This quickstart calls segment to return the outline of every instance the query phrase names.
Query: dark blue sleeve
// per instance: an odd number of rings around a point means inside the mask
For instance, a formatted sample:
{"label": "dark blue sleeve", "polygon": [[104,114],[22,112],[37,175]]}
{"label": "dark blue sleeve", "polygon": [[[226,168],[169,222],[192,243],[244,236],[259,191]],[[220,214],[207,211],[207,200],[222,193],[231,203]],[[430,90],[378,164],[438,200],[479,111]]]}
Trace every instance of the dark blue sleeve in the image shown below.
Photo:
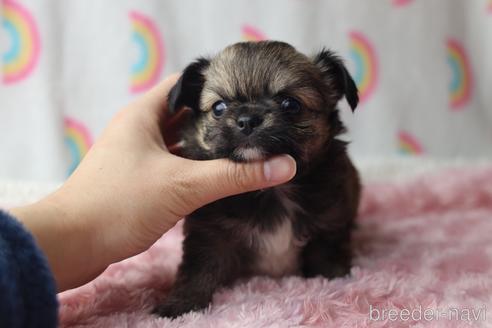
{"label": "dark blue sleeve", "polygon": [[58,306],[54,279],[50,271],[46,260],[32,237],[19,222],[6,213],[0,210],[0,327],[19,328],[30,327],[44,327],[49,328],[57,326],[57,314]]}

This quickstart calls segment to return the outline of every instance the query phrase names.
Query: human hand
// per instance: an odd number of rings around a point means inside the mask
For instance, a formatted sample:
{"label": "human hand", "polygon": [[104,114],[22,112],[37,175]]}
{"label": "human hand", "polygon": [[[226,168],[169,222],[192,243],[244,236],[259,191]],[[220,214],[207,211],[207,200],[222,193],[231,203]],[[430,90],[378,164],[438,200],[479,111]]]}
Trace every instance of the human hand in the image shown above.
{"label": "human hand", "polygon": [[195,161],[178,157],[170,152],[167,145],[172,146],[179,119],[170,119],[167,115],[167,94],[178,78],[174,76],[162,82],[152,90],[123,109],[111,122],[70,178],[55,192],[38,203],[12,211],[33,234],[46,255],[60,290],[74,287],[93,279],[110,264],[144,251],[182,218],[205,204],[227,196],[264,188],[283,183],[291,179],[295,173],[295,161],[287,155],[276,157],[266,162],[246,163],[235,163],[225,159],[206,161]]}

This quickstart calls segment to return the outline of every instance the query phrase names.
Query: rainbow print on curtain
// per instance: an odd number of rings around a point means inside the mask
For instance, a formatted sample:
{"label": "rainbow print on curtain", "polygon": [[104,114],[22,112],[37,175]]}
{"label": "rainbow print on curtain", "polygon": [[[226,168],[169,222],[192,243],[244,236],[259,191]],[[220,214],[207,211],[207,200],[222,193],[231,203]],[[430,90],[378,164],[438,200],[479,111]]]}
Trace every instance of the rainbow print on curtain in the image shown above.
{"label": "rainbow print on curtain", "polygon": [[250,25],[247,24],[242,26],[241,30],[242,38],[243,41],[258,41],[265,40],[267,39],[265,35],[260,31],[256,28]]}
{"label": "rainbow print on curtain", "polygon": [[424,150],[422,146],[418,140],[413,135],[406,131],[399,131],[398,134],[398,146],[400,153],[408,155],[420,155],[424,153]]}
{"label": "rainbow print on curtain", "polygon": [[350,55],[355,67],[354,79],[358,87],[361,104],[367,101],[373,93],[378,83],[378,62],[375,51],[373,46],[366,36],[356,30],[349,33],[350,41]]}
{"label": "rainbow print on curtain", "polygon": [[469,102],[471,97],[473,84],[473,79],[471,67],[469,59],[462,44],[456,40],[452,39],[448,39],[447,44],[447,49],[448,63],[451,69],[452,77],[449,87],[450,95],[449,103],[451,108],[454,110],[460,109]]}
{"label": "rainbow print on curtain", "polygon": [[397,7],[402,7],[407,5],[413,2],[413,0],[392,0],[392,4]]}
{"label": "rainbow print on curtain", "polygon": [[157,83],[160,77],[164,63],[164,45],[159,31],[155,23],[148,17],[133,10],[129,15],[132,26],[132,40],[140,52],[138,58],[133,64],[131,68],[131,83],[130,90],[133,94],[145,91],[149,89]]}
{"label": "rainbow print on curtain", "polygon": [[87,128],[80,122],[74,119],[69,117],[65,117],[64,124],[65,142],[70,152],[71,162],[68,171],[69,176],[76,168],[89,149],[92,145],[92,138]]}
{"label": "rainbow print on curtain", "polygon": [[8,37],[8,46],[6,50],[2,55],[2,81],[6,84],[11,84],[22,80],[29,76],[36,66],[39,59],[41,45],[39,34],[34,18],[28,10],[15,1],[11,0],[3,0],[1,3],[1,18],[2,28]]}

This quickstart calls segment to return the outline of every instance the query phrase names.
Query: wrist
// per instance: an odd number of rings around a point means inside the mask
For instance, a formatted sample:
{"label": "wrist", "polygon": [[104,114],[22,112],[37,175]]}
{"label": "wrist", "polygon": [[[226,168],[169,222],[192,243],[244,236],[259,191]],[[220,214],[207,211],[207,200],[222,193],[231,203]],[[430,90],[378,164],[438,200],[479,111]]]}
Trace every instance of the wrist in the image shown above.
{"label": "wrist", "polygon": [[90,226],[82,213],[73,209],[58,194],[53,194],[36,203],[26,206],[12,209],[11,213],[29,230],[46,257],[51,270],[57,284],[58,291],[73,288],[82,284],[97,276],[104,268],[95,255],[97,236],[91,233]]}

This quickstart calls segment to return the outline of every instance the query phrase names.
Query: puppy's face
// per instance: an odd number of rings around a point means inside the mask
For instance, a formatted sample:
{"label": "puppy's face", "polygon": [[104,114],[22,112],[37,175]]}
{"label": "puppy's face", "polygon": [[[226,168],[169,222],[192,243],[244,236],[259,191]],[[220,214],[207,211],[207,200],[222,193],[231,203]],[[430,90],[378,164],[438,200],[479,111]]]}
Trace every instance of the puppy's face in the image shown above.
{"label": "puppy's face", "polygon": [[239,43],[228,47],[211,60],[201,59],[187,67],[179,81],[170,93],[169,102],[170,110],[174,111],[183,106],[191,108],[194,114],[184,137],[185,155],[199,159],[228,158],[237,161],[252,161],[266,158],[276,154],[290,153],[299,163],[309,162],[319,154],[330,139],[340,133],[343,129],[335,105],[345,94],[353,110],[358,103],[357,90],[341,61],[329,51],[323,51],[311,59],[300,53],[286,43],[267,41],[252,43]]}

